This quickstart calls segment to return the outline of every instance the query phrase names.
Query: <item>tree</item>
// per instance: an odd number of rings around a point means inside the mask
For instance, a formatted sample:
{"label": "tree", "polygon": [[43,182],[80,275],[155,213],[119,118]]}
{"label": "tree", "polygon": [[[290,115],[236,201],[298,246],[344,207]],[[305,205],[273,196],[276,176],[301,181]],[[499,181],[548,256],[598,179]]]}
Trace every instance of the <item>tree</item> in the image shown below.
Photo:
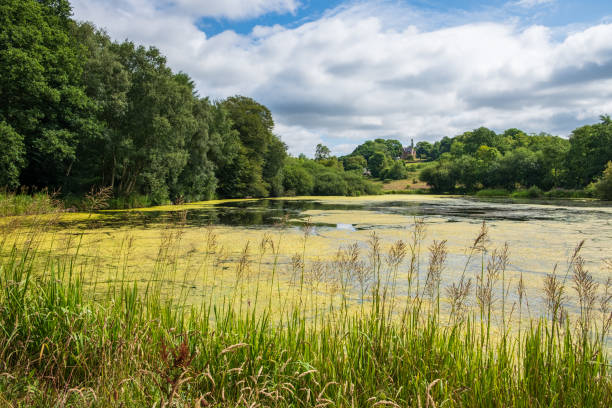
{"label": "tree", "polygon": [[286,192],[288,192],[293,195],[310,195],[313,193],[314,185],[314,177],[302,166],[297,161],[293,161],[283,168],[283,186]]}
{"label": "tree", "polygon": [[343,166],[346,171],[356,170],[362,172],[367,166],[367,161],[363,156],[359,155],[355,155],[353,156],[345,156],[343,159]]}
{"label": "tree", "polygon": [[26,154],[26,165],[20,176],[21,183],[28,185],[46,185],[59,188],[69,175],[75,159],[77,147],[83,135],[88,134],[95,125],[92,120],[93,103],[84,93],[80,84],[84,60],[83,49],[70,33],[74,24],[70,18],[70,4],[64,0],[4,0],[0,6],[0,118],[18,134],[22,136]]}
{"label": "tree", "polygon": [[584,187],[603,171],[607,163],[612,156],[612,122],[608,116],[601,116],[601,123],[581,127],[573,131],[569,139],[570,145],[566,160],[568,184],[574,187]]}
{"label": "tree", "polygon": [[[606,200],[612,200],[612,161],[608,161],[606,167],[601,176],[594,184],[596,195],[600,198]],[[609,116],[608,119],[609,122]]]}
{"label": "tree", "polygon": [[231,177],[233,181],[229,184],[222,182],[220,186],[221,190],[231,194],[230,197],[250,196],[265,197],[269,195],[273,185],[278,187],[282,181],[277,177],[286,155],[286,146],[272,133],[274,122],[271,113],[268,108],[252,99],[244,96],[234,96],[223,101],[221,105],[226,109],[233,124],[232,128],[238,132],[241,147],[237,149],[239,155],[243,155],[246,157],[238,158],[231,168],[225,169],[235,171],[240,175],[238,179]]}
{"label": "tree", "polygon": [[482,169],[485,165],[484,162],[478,160],[472,156],[468,155],[463,155],[453,161],[451,173],[455,175],[458,183],[462,184],[467,191],[473,191],[478,183],[481,182],[482,174]]}
{"label": "tree", "polygon": [[346,182],[340,175],[335,172],[328,171],[318,174],[315,180],[314,193],[318,195],[346,195],[348,191],[348,186]]}
{"label": "tree", "polygon": [[329,159],[331,155],[331,151],[328,147],[324,145],[319,143],[316,147],[315,154],[315,160],[322,160]]}
{"label": "tree", "polygon": [[210,156],[214,137],[210,134],[215,132],[213,117],[215,108],[206,98],[197,101],[193,106],[193,114],[196,121],[196,126],[194,130],[186,140],[186,149],[189,155],[187,162],[179,176],[176,184],[172,185],[170,193],[173,198],[181,198],[186,201],[208,200],[214,197],[217,186],[217,180],[215,176],[215,165]]}
{"label": "tree", "polygon": [[450,161],[446,160],[438,161],[435,166],[430,166],[423,169],[420,174],[419,178],[428,184],[434,192],[453,192],[457,183],[457,178],[452,168]]}
{"label": "tree", "polygon": [[416,144],[415,148],[417,157],[421,159],[428,160],[434,160],[433,149],[434,146],[430,143],[425,141],[421,141]]}
{"label": "tree", "polygon": [[391,166],[383,170],[382,178],[386,179],[399,180],[407,178],[408,172],[403,161],[399,160],[395,160]]}
{"label": "tree", "polygon": [[19,187],[19,178],[20,172],[25,163],[24,158],[25,150],[23,142],[23,136],[14,131],[10,125],[1,120],[0,125],[0,186],[14,188]]}
{"label": "tree", "polygon": [[472,154],[476,152],[483,145],[491,147],[496,147],[497,135],[492,131],[484,127],[481,127],[470,132],[466,132],[455,139],[461,142],[464,144],[464,149],[465,153]]}
{"label": "tree", "polygon": [[378,139],[375,141],[382,140],[382,142],[386,147],[386,152],[388,156],[394,159],[396,158],[400,158],[402,155],[403,151],[403,147],[400,141],[393,139],[381,140],[383,139]]}
{"label": "tree", "polygon": [[386,154],[380,151],[378,151],[371,156],[368,161],[368,167],[373,177],[380,177],[383,170],[385,168],[388,166],[389,160]]}

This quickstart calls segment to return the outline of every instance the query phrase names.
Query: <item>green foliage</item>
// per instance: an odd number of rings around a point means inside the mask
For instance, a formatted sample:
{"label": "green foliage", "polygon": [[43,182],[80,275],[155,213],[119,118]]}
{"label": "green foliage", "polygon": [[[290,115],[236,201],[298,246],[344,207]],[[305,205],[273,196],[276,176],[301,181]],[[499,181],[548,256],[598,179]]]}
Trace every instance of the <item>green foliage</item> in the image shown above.
{"label": "green foliage", "polygon": [[342,161],[344,169],[348,171],[355,170],[361,172],[367,168],[367,161],[363,156],[359,155],[352,155],[350,156],[345,156]]}
{"label": "green foliage", "polygon": [[436,159],[437,155],[434,151],[434,147],[430,142],[422,141],[417,143],[415,147],[417,158],[425,160],[431,160]]}
{"label": "green foliage", "polygon": [[0,186],[6,186],[10,188],[15,188],[19,186],[19,175],[25,163],[24,157],[25,151],[23,140],[23,136],[14,131],[12,127],[3,121],[0,121]]}
{"label": "green foliage", "polygon": [[434,192],[454,192],[458,180],[450,162],[447,160],[440,160],[433,166],[427,167],[422,170],[419,177],[430,186]]}
{"label": "green foliage", "polygon": [[[422,180],[428,182],[435,191],[453,191],[457,188],[462,191],[471,192],[483,189],[521,190],[517,195],[526,197],[540,196],[542,190],[557,190],[561,187],[585,187],[585,180],[590,180],[603,169],[602,159],[606,154],[609,144],[606,138],[609,131],[606,123],[602,118],[602,124],[577,129],[569,141],[561,138],[542,133],[537,135],[528,135],[517,129],[509,129],[498,135],[486,128],[479,128],[456,137],[443,139],[438,146],[423,142],[417,143],[417,152],[428,158],[438,155],[438,160],[445,162],[424,172]],[[587,156],[585,147],[591,143],[590,152]],[[572,166],[585,166],[579,170],[572,170]],[[590,159],[580,161],[575,157],[586,157]],[[440,153],[443,146],[450,153]],[[575,153],[580,149],[584,149],[583,154]]]}
{"label": "green foliage", "polygon": [[375,151],[370,157],[368,161],[368,167],[373,177],[381,177],[384,169],[390,164],[390,160],[388,156],[384,152],[380,151]]}
{"label": "green foliage", "polygon": [[601,174],[610,158],[612,158],[612,122],[609,116],[601,116],[601,123],[581,127],[573,131],[569,139],[570,145],[566,160],[568,185],[571,187],[583,187],[590,183],[596,177]]}
{"label": "green foliage", "polygon": [[329,171],[320,172],[315,179],[314,192],[317,195],[347,195],[348,191],[348,185],[342,176],[338,173]]}
{"label": "green foliage", "polygon": [[70,7],[66,1],[5,0],[0,7],[0,122],[4,122],[23,138],[26,152],[26,165],[20,176],[22,184],[60,187],[67,176],[75,159],[80,135],[88,132],[96,126],[92,118],[93,103],[84,93],[80,83],[84,62],[83,48],[70,33],[74,23],[69,19]]}
{"label": "green foliage", "polygon": [[605,169],[601,177],[595,182],[594,186],[596,195],[600,198],[606,200],[612,201],[612,161],[608,161]]}
{"label": "green foliage", "polygon": [[360,171],[344,171],[340,161],[340,166],[326,166],[334,159],[333,157],[327,160],[310,160],[306,158],[295,159],[289,158],[283,170],[283,188],[290,195],[347,195],[356,196],[368,194],[380,194],[380,189],[375,184],[363,177]]}
{"label": "green foliage", "polygon": [[316,147],[315,152],[315,160],[322,160],[329,159],[331,155],[331,151],[328,147],[324,145],[319,143]]}
{"label": "green foliage", "polygon": [[221,180],[223,196],[234,197],[243,197],[247,196],[266,197],[274,190],[278,190],[280,186],[278,176],[286,156],[286,146],[272,132],[274,125],[271,113],[266,107],[247,97],[239,96],[233,96],[222,102],[222,107],[226,109],[232,122],[232,128],[238,132],[239,140],[236,157],[226,169],[221,171],[221,177],[226,177],[231,180]]}
{"label": "green foliage", "polygon": [[518,190],[512,193],[511,196],[513,198],[530,198],[532,199],[537,198],[541,198],[544,196],[544,192],[539,188],[537,186],[533,186],[528,189],[522,190]]}
{"label": "green foliage", "polygon": [[283,170],[283,188],[288,195],[312,195],[314,188],[314,175],[301,165],[300,161],[293,159],[289,159]]}
{"label": "green foliage", "polygon": [[398,180],[405,179],[408,175],[408,171],[405,164],[402,160],[394,160],[390,167],[385,168],[381,173],[381,177],[385,179]]}

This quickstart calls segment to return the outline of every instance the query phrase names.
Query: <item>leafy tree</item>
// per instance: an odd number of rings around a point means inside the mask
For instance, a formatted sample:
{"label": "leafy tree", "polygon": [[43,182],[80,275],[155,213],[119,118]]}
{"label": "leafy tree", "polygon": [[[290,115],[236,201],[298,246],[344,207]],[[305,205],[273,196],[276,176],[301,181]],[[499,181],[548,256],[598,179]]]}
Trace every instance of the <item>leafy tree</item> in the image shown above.
{"label": "leafy tree", "polygon": [[292,160],[287,164],[283,170],[283,186],[286,192],[289,192],[293,195],[310,195],[313,193],[314,185],[314,176],[307,170],[296,160]]}
{"label": "leafy tree", "polygon": [[378,152],[384,153],[387,157],[392,158],[400,157],[403,150],[401,143],[397,140],[391,139],[386,140],[384,139],[376,139],[373,141],[369,140],[355,148],[354,151],[348,156],[354,156],[359,155],[365,158],[369,162],[371,156]]}
{"label": "leafy tree", "polygon": [[581,127],[573,131],[569,140],[570,144],[570,148],[567,154],[566,166],[568,170],[567,174],[568,184],[573,187],[584,187],[603,171],[607,163],[612,156],[612,122],[609,116],[601,116],[601,123]]}
{"label": "leafy tree", "polygon": [[15,188],[19,186],[19,174],[24,165],[24,156],[25,150],[23,142],[23,136],[14,131],[10,125],[1,120],[0,125],[0,186],[7,186],[11,188]]}
{"label": "leafy tree", "polygon": [[482,182],[482,174],[486,165],[483,161],[479,161],[475,157],[468,155],[463,155],[452,162],[452,172],[451,173],[455,175],[458,183],[462,184],[467,191],[473,191],[478,184]]}
{"label": "leafy tree", "polygon": [[403,147],[400,141],[393,139],[381,140],[383,139],[376,139],[376,142],[382,141],[382,142],[386,147],[386,152],[388,156],[394,159],[397,158],[401,157],[401,156],[403,152]]}
{"label": "leafy tree", "polygon": [[234,178],[231,184],[221,182],[221,189],[232,197],[249,196],[265,197],[269,195],[272,185],[280,186],[281,179],[277,177],[286,156],[286,147],[272,132],[274,125],[271,113],[266,107],[247,97],[241,96],[234,96],[225,100],[222,105],[228,112],[233,124],[232,128],[238,132],[239,137],[242,148],[238,149],[240,155],[246,156],[236,160],[231,169],[241,176],[238,180]]}
{"label": "leafy tree", "polygon": [[606,200],[612,200],[612,161],[609,161],[606,166],[601,177],[596,181],[594,185],[596,194],[599,198]]}
{"label": "leafy tree", "polygon": [[469,154],[473,154],[483,145],[491,147],[496,147],[497,136],[494,132],[484,127],[482,127],[472,131],[464,133],[456,138],[456,140],[464,144],[464,152]]}
{"label": "leafy tree", "polygon": [[347,195],[348,191],[348,185],[344,179],[338,174],[334,172],[329,171],[318,174],[315,180],[314,193],[318,195]]}
{"label": "leafy tree", "polygon": [[389,159],[386,154],[380,151],[377,151],[369,158],[368,163],[368,167],[373,177],[380,177],[382,173],[383,169],[387,167],[389,163]]}
{"label": "leafy tree", "polygon": [[434,146],[430,143],[425,141],[420,141],[422,142],[418,142],[415,146],[416,154],[418,158],[428,160],[433,160],[435,155],[434,156],[433,150]]}
{"label": "leafy tree", "polygon": [[176,198],[180,197],[187,201],[207,200],[214,197],[217,186],[217,180],[215,176],[215,165],[210,156],[212,147],[213,141],[219,143],[218,136],[215,138],[215,126],[213,118],[216,108],[206,99],[202,99],[193,104],[193,114],[196,121],[196,127],[190,136],[186,140],[186,149],[189,155],[187,162],[179,176],[178,180],[171,190],[171,195]]}
{"label": "leafy tree", "polygon": [[4,0],[0,6],[0,119],[10,126],[15,132],[23,137],[26,154],[26,165],[20,177],[22,184],[60,186],[65,178],[70,176],[71,167],[76,159],[76,148],[82,135],[88,133],[95,125],[91,119],[92,104],[80,85],[83,66],[83,49],[71,34],[73,23],[69,18],[71,10],[68,2],[63,0],[44,1],[26,0]]}
{"label": "leafy tree", "polygon": [[501,157],[501,155],[498,150],[494,147],[490,147],[486,145],[481,145],[475,153],[475,157],[485,162],[489,163]]}
{"label": "leafy tree", "polygon": [[449,160],[439,160],[435,166],[430,166],[423,169],[420,174],[420,179],[428,184],[434,192],[450,192],[454,191],[457,183],[457,178]]}
{"label": "leafy tree", "polygon": [[324,145],[319,143],[316,147],[315,154],[315,160],[322,160],[329,159],[331,155],[331,151],[328,147]]}
{"label": "leafy tree", "polygon": [[395,160],[391,166],[383,170],[382,174],[382,178],[387,179],[398,180],[405,179],[408,174],[406,167],[403,161],[399,160]]}
{"label": "leafy tree", "polygon": [[363,171],[367,166],[367,161],[363,156],[359,155],[352,156],[347,156],[343,158],[343,166],[346,171],[356,170],[359,171]]}

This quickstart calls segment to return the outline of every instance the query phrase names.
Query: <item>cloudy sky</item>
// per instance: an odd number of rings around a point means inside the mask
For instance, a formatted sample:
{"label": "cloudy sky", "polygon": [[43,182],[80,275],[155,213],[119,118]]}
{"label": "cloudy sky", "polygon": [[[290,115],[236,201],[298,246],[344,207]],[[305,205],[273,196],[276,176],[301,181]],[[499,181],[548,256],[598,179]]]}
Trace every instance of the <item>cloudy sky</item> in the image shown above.
{"label": "cloudy sky", "polygon": [[112,38],[160,47],[174,70],[187,72],[195,81],[200,95],[218,99],[238,94],[252,97],[270,108],[276,121],[275,131],[288,144],[291,153],[312,155],[317,142],[327,144],[335,154],[349,153],[356,144],[376,137],[432,141],[484,125],[497,131],[516,126],[528,132],[548,132],[566,137],[577,126],[598,121],[599,114],[612,114],[612,5],[609,0],[386,0],[341,1],[331,0],[72,0],[75,19],[91,21],[106,30]]}

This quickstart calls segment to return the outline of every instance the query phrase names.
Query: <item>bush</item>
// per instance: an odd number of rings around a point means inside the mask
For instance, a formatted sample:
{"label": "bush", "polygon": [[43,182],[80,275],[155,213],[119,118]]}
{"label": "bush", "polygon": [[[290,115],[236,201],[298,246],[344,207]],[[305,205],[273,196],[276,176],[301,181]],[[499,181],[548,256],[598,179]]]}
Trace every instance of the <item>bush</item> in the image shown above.
{"label": "bush", "polygon": [[327,172],[325,173],[319,174],[315,182],[314,193],[318,195],[347,195],[348,191],[348,186],[346,182],[342,177],[335,173],[331,172]]}
{"label": "bush", "polygon": [[108,207],[111,209],[126,209],[141,208],[148,207],[153,205],[152,201],[148,195],[134,194],[126,197],[121,197],[113,198],[108,201]]}
{"label": "bush", "polygon": [[541,189],[536,186],[533,186],[528,189],[524,190],[517,190],[510,195],[514,198],[539,198],[543,196],[543,193]]}
{"label": "bush", "polygon": [[308,171],[299,165],[292,164],[287,166],[283,170],[283,186],[286,191],[293,191],[293,195],[311,195],[314,188],[314,178]]}
{"label": "bush", "polygon": [[612,161],[609,161],[601,177],[594,184],[595,193],[597,197],[606,200],[612,200]]}
{"label": "bush", "polygon": [[419,178],[430,186],[434,192],[451,192],[455,190],[457,180],[450,167],[446,163],[438,162],[435,167],[426,167],[421,172]]}

